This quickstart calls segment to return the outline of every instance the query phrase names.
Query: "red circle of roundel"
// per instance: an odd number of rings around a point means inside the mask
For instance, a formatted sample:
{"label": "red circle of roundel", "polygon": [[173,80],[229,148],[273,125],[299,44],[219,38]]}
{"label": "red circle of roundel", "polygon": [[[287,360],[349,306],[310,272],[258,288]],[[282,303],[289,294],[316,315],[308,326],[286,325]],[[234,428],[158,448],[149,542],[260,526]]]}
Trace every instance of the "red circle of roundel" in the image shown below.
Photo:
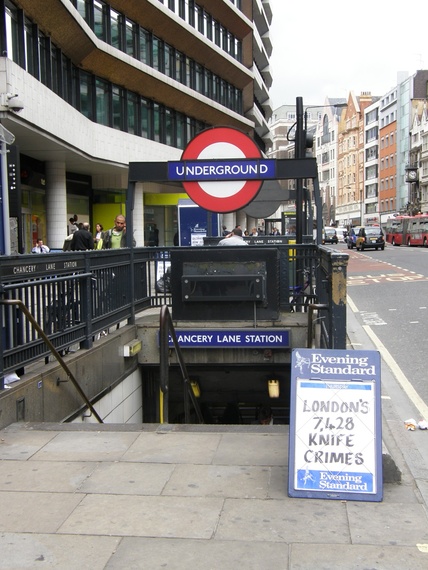
{"label": "red circle of roundel", "polygon": [[[182,154],[181,160],[197,160],[201,154],[207,147],[219,143],[226,143],[235,147],[244,154],[244,159],[258,159],[262,157],[260,150],[252,139],[247,135],[241,131],[228,127],[216,127],[202,131],[191,140]],[[183,181],[182,184],[190,198],[198,205],[209,211],[220,213],[224,213],[233,212],[243,208],[255,198],[262,184],[262,180],[251,180],[243,182],[242,188],[237,191],[231,196],[223,197],[213,195],[206,192],[199,182],[189,182]],[[236,156],[222,156],[221,159],[230,158],[236,158]],[[222,182],[216,182],[216,184],[222,184]]]}

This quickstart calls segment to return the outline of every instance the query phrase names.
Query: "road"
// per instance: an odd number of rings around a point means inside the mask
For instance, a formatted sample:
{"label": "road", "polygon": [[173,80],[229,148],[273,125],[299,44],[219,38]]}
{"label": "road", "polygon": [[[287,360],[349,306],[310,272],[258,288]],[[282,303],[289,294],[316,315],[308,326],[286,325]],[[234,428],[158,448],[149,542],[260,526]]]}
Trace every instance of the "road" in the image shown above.
{"label": "road", "polygon": [[383,345],[396,363],[398,373],[402,372],[415,391],[417,396],[428,406],[428,357],[427,352],[428,322],[428,249],[417,247],[412,248],[387,245],[384,251],[367,250],[363,252],[348,250],[345,244],[341,243],[334,248],[350,253],[347,286],[349,304],[356,314],[357,318],[366,329],[378,347]]}

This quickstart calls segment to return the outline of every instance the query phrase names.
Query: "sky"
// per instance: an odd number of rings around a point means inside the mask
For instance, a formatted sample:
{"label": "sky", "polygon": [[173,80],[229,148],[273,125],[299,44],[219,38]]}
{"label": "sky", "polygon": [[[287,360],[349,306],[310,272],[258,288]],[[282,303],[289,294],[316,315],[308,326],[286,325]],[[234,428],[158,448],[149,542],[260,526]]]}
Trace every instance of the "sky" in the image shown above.
{"label": "sky", "polygon": [[326,97],[347,99],[350,90],[357,96],[366,91],[381,97],[397,84],[398,73],[403,71],[412,74],[419,69],[428,69],[428,54],[427,27],[428,6],[422,2],[417,10],[415,4],[399,4],[384,0],[374,0],[370,2],[349,3],[343,0],[308,0],[304,3],[287,0],[270,0],[273,17],[270,34],[273,47],[273,53],[270,61],[273,79],[270,95],[274,109],[286,104],[295,104],[297,97],[302,97],[304,106],[324,103]]}

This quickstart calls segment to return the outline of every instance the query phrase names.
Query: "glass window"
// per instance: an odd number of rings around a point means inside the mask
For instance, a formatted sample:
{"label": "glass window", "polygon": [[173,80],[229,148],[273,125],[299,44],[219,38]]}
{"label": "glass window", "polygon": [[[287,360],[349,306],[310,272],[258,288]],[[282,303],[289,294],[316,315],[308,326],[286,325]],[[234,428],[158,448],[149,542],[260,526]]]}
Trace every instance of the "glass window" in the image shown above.
{"label": "glass window", "polygon": [[138,28],[137,24],[136,24],[131,21],[127,19],[125,22],[125,50],[127,54],[135,58],[139,57],[138,56],[137,49],[138,32]]}
{"label": "glass window", "polygon": [[201,65],[196,63],[195,66],[195,82],[194,89],[199,93],[204,93],[203,71],[203,69]]}
{"label": "glass window", "polygon": [[122,49],[121,34],[121,15],[110,7],[110,44],[114,47],[118,49]]}
{"label": "glass window", "polygon": [[174,48],[173,48],[167,44],[165,44],[164,49],[164,73],[169,77],[174,78]]}
{"label": "glass window", "polygon": [[73,105],[72,92],[71,69],[71,63],[69,59],[63,54],[61,54],[61,64],[62,70],[61,74],[62,88],[62,96],[64,100]]}
{"label": "glass window", "polygon": [[[36,61],[34,46],[34,39],[35,27],[32,22],[26,19],[24,27],[24,38],[26,70],[34,77],[38,78],[37,59]],[[9,48],[9,42],[8,45]]]}
{"label": "glass window", "polygon": [[142,97],[141,104],[141,134],[144,138],[151,139],[153,138],[153,133],[152,110],[152,106],[151,102],[143,98]]}
{"label": "glass window", "polygon": [[140,34],[140,61],[148,65],[151,65],[151,52],[150,48],[151,44],[151,37],[149,32],[145,30],[141,29]]}
{"label": "glass window", "polygon": [[59,49],[52,45],[51,46],[51,58],[52,80],[52,89],[57,95],[62,96],[61,70],[61,54]]}
{"label": "glass window", "polygon": [[90,3],[88,0],[75,0],[75,2],[76,8],[79,14],[84,18],[87,23],[89,23]]}
{"label": "glass window", "polygon": [[105,126],[109,126],[109,111],[110,107],[109,102],[109,84],[105,81],[101,79],[96,79],[95,86],[96,84],[96,122]]}
{"label": "glass window", "polygon": [[97,37],[103,41],[107,41],[107,25],[105,14],[105,5],[97,0],[94,0],[94,9],[93,7],[94,15],[94,32]]}
{"label": "glass window", "polygon": [[161,115],[160,108],[159,104],[155,103],[153,103],[153,140],[159,142],[161,142]]}
{"label": "glass window", "polygon": [[92,87],[91,76],[87,73],[83,71],[75,69],[78,78],[79,96],[79,109],[82,114],[86,117],[92,120],[93,116],[92,111]]}
{"label": "glass window", "polygon": [[127,92],[127,132],[132,134],[139,135],[138,122],[138,97],[135,93]]}
{"label": "glass window", "polygon": [[124,110],[125,106],[124,95],[124,90],[117,86],[112,86],[112,102],[113,124],[113,128],[120,130],[124,130]]}
{"label": "glass window", "polygon": [[153,36],[152,41],[152,67],[157,70],[161,70],[161,56],[160,52],[161,48],[160,44],[162,42],[157,38]]}
{"label": "glass window", "polygon": [[176,52],[175,57],[175,79],[181,83],[185,83],[184,70],[184,56],[180,52]]}
{"label": "glass window", "polygon": [[40,71],[40,75],[39,80],[45,85],[50,86],[50,77],[48,77],[48,69],[47,65],[48,59],[47,45],[49,42],[45,35],[39,30],[38,37],[39,59]]}
{"label": "glass window", "polygon": [[208,39],[212,41],[213,39],[213,20],[210,14],[205,13],[206,23],[206,35]]}
{"label": "glass window", "polygon": [[174,146],[175,141],[174,132],[174,120],[173,111],[170,109],[165,109],[165,143],[169,146]]}
{"label": "glass window", "polygon": [[185,126],[185,121],[184,116],[180,113],[176,113],[176,144],[177,148],[181,148],[183,149],[185,145],[184,140],[185,142],[185,134],[184,130]]}
{"label": "glass window", "polygon": [[8,5],[6,8],[6,25],[7,47],[8,50],[7,57],[16,63],[20,63],[19,36],[19,30],[17,14],[17,8],[13,5]]}
{"label": "glass window", "polygon": [[178,0],[178,14],[180,18],[185,19],[186,19],[185,17],[186,7],[185,0]]}

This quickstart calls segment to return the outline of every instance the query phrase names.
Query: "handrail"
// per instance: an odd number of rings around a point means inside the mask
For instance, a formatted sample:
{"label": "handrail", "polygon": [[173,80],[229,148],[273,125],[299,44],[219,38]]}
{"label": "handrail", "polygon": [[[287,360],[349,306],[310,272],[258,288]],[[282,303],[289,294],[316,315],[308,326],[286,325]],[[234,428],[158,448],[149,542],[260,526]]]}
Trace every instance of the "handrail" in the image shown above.
{"label": "handrail", "polygon": [[312,344],[313,336],[312,338],[313,318],[313,312],[316,310],[328,310],[329,309],[328,305],[318,303],[308,304],[308,310],[307,343],[307,348],[312,349]]}
{"label": "handrail", "polygon": [[14,305],[18,306],[28,319],[47,345],[51,352],[63,369],[90,410],[99,423],[103,423],[103,421],[94,408],[61,356],[55,348],[43,330],[34,318],[32,314],[21,300],[11,299],[0,300],[0,304],[7,305]]}
{"label": "handrail", "polygon": [[[193,391],[181,349],[177,339],[174,326],[167,305],[162,305],[160,313],[160,383],[161,391],[163,396],[162,401],[162,411],[161,409],[162,422],[168,423],[168,401],[169,379],[169,341],[169,332],[171,335],[180,367],[185,388],[191,399],[200,423],[204,423],[203,416],[198,402]],[[189,423],[188,418],[186,418],[186,423]]]}

